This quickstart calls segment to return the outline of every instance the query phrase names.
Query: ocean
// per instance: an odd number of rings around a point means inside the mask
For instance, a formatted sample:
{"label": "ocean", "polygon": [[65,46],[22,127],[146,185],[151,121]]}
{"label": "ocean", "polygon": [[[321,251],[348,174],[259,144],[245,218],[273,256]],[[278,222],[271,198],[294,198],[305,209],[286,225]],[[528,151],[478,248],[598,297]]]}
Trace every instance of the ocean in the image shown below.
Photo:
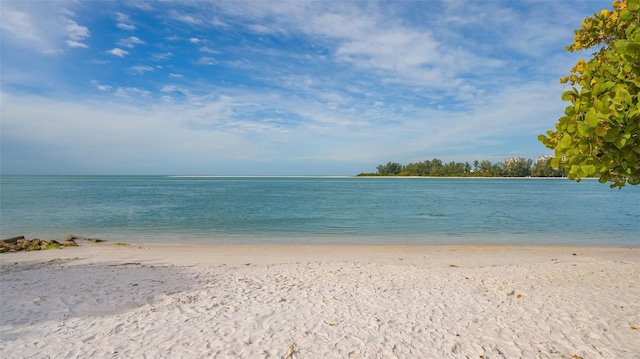
{"label": "ocean", "polygon": [[564,179],[496,178],[371,178],[349,177],[199,177],[177,176],[0,176],[0,236],[4,238],[19,235],[44,239],[63,239],[69,234],[128,243],[193,244],[445,244],[548,245],[580,245],[640,247],[640,187],[628,186],[621,190],[613,189],[594,180],[584,180],[578,183]]}

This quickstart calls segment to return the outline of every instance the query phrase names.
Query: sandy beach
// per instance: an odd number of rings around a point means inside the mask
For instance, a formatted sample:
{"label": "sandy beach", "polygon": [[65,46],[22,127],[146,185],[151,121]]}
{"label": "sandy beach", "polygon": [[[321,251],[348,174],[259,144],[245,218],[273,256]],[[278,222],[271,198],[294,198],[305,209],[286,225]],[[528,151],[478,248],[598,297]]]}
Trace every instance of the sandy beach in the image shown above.
{"label": "sandy beach", "polygon": [[433,246],[183,246],[117,245],[107,242],[57,250],[0,254],[0,357],[11,358],[484,358],[640,358],[640,248]]}

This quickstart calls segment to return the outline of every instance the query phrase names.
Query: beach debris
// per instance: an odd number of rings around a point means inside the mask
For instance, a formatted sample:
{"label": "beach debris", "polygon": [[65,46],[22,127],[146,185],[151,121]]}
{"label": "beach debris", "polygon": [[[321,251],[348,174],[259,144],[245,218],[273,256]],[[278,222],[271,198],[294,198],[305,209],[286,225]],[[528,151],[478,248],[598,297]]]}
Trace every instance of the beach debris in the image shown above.
{"label": "beach debris", "polygon": [[13,237],[5,239],[2,240],[3,243],[13,244],[17,243],[17,241],[21,239],[25,239],[25,236],[16,236],[14,237]]}
{"label": "beach debris", "polygon": [[518,299],[519,299],[523,296],[520,294],[519,294],[515,297]]}
{"label": "beach debris", "polygon": [[633,330],[637,330],[637,327],[633,326],[629,327]]}
{"label": "beach debris", "polygon": [[139,262],[125,262],[127,263],[115,264],[109,265],[112,266],[130,266],[141,265],[141,263]]}
{"label": "beach debris", "polygon": [[506,295],[510,296],[515,295],[515,291],[514,290],[510,292]]}
{"label": "beach debris", "polygon": [[96,238],[87,238],[78,236],[71,234],[70,234],[67,236],[67,240],[82,240],[89,241],[95,243],[99,243],[104,242],[104,240]]}
{"label": "beach debris", "polygon": [[457,265],[453,264],[449,264],[449,267],[455,268],[459,267]]}
{"label": "beach debris", "polygon": [[572,358],[573,359],[583,359],[583,357],[577,355],[573,355]]}
{"label": "beach debris", "polygon": [[324,321],[324,323],[328,325],[334,327],[332,326],[336,326],[336,323],[332,322],[330,322]]}
{"label": "beach debris", "polygon": [[284,359],[292,359],[293,354],[295,350],[295,346],[292,344],[291,344],[288,352],[285,356]]}

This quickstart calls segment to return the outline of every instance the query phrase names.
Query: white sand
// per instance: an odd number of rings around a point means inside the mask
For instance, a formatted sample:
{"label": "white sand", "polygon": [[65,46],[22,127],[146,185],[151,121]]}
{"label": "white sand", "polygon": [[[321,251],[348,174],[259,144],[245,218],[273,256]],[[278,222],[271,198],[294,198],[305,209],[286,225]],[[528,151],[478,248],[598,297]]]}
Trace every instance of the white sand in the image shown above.
{"label": "white sand", "polygon": [[39,252],[1,254],[0,358],[285,358],[293,344],[293,358],[640,358],[640,328],[640,306],[640,249],[586,248],[403,247],[278,247],[114,246],[107,243]]}

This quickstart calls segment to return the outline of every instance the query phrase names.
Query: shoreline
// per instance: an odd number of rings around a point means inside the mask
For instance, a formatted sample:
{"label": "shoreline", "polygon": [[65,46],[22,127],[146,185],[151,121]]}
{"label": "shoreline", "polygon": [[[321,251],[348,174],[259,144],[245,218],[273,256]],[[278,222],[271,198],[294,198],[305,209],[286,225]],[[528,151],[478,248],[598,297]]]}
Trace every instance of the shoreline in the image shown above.
{"label": "shoreline", "polygon": [[492,258],[502,263],[516,264],[543,258],[549,255],[573,255],[596,254],[602,256],[615,254],[640,260],[640,247],[543,245],[538,246],[526,244],[501,245],[485,244],[301,244],[157,244],[111,242],[92,243],[82,241],[76,247],[0,254],[0,265],[10,262],[43,261],[59,259],[84,258],[89,262],[93,260],[97,263],[123,258],[137,258],[141,260],[151,260],[159,258],[177,265],[201,264],[214,265],[244,264],[248,260],[254,263],[273,264],[306,261],[380,262],[390,263],[402,260],[413,263],[419,263],[421,259],[428,258],[445,261],[451,257],[464,257],[465,261],[475,264],[483,256],[495,257],[495,255],[507,253],[513,255],[502,258]]}
{"label": "shoreline", "polygon": [[440,358],[546,358],[561,359],[620,358],[639,359],[640,348],[640,248],[598,247],[479,246],[449,245],[445,246],[225,245],[117,245],[105,243],[85,243],[66,249],[0,254],[0,284],[2,299],[0,310],[0,355],[8,359],[62,357],[120,358],[125,357],[252,358],[378,358],[401,357]]}

